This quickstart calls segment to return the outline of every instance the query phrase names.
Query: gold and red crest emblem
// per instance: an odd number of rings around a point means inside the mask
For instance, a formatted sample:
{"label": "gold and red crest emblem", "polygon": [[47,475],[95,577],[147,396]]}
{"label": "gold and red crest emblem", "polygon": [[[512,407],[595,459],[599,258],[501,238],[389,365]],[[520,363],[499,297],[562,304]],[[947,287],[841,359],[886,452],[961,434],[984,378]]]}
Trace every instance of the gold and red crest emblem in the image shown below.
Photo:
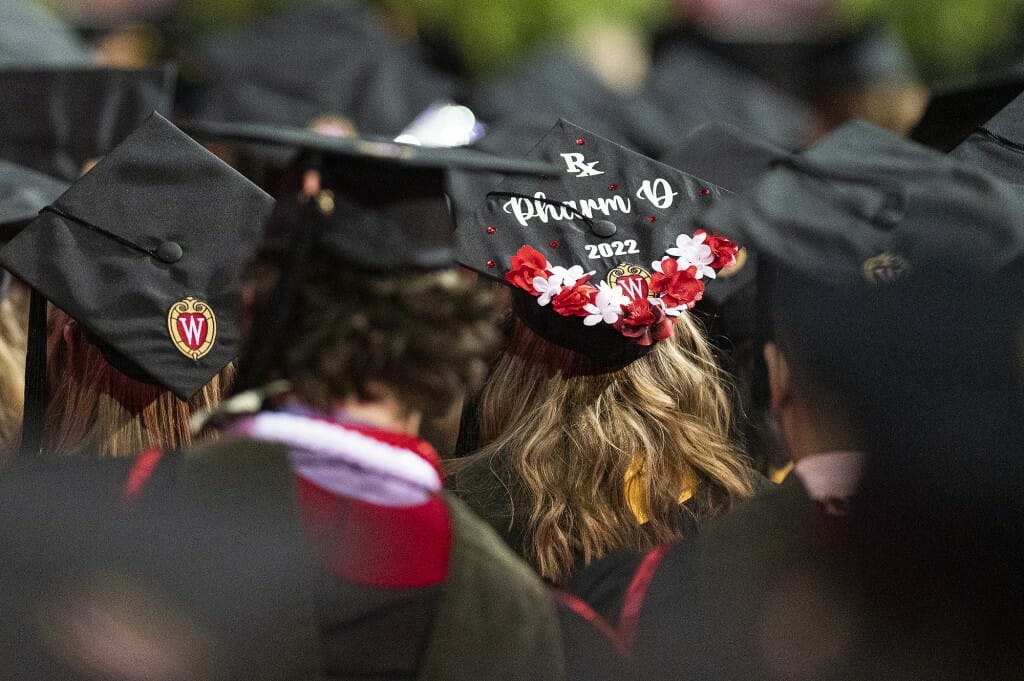
{"label": "gold and red crest emblem", "polygon": [[209,353],[215,343],[217,330],[215,315],[208,304],[190,296],[172,306],[168,314],[168,329],[172,340],[178,350],[191,359],[197,360]]}
{"label": "gold and red crest emblem", "polygon": [[608,272],[606,279],[609,286],[613,287],[618,285],[628,297],[634,300],[646,299],[650,294],[651,273],[643,267],[633,264],[621,263]]}

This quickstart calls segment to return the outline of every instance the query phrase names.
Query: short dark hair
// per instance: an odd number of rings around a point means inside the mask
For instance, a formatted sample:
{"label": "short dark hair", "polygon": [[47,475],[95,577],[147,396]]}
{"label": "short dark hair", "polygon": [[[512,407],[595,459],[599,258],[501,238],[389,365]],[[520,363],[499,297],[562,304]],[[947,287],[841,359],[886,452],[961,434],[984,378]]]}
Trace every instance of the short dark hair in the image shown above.
{"label": "short dark hair", "polygon": [[[406,407],[432,418],[446,413],[466,390],[474,389],[483,379],[500,337],[496,324],[496,305],[488,288],[469,275],[457,271],[380,273],[361,270],[323,254],[316,254],[306,268],[305,281],[271,363],[271,377],[290,380],[293,393],[312,407],[328,409],[334,401],[350,397],[372,399],[371,384],[385,384]],[[264,253],[251,262],[244,277],[254,288],[253,309],[258,310],[269,301],[281,269],[278,257]]]}

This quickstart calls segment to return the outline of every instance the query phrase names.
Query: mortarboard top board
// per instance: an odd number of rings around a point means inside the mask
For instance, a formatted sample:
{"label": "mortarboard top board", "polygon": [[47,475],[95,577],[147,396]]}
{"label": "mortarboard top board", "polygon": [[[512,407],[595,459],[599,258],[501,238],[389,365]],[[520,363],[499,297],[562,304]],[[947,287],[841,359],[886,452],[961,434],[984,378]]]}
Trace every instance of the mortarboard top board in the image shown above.
{"label": "mortarboard top board", "polygon": [[241,263],[257,240],[273,199],[160,116],[156,113],[67,190],[0,251],[0,263],[81,324],[115,367],[135,379],[162,385],[184,400],[189,398],[236,357],[239,341],[235,320]]}
{"label": "mortarboard top board", "polygon": [[319,2],[284,10],[233,33],[214,36],[203,49],[199,60],[204,63],[207,78],[194,117],[214,121],[245,121],[288,126],[306,127],[321,117],[343,117],[352,123],[360,134],[395,136],[434,101],[455,99],[458,89],[456,81],[428,67],[415,48],[392,36],[375,12],[359,3]]}
{"label": "mortarboard top board", "polygon": [[1024,251],[1024,205],[1012,186],[993,176],[869,124],[856,121],[843,126],[806,152],[781,161],[754,189],[704,213],[696,221],[739,239],[763,259],[815,283],[864,288],[889,284],[918,270],[943,272],[956,270],[979,273],[1000,271],[1020,259]]}
{"label": "mortarboard top board", "polygon": [[788,93],[812,101],[829,89],[880,84],[900,84],[917,82],[910,53],[894,34],[879,22],[869,22],[851,29],[816,30],[781,36],[750,36],[687,26],[663,35],[655,44],[656,59],[669,50],[682,44],[710,52],[756,75]]}
{"label": "mortarboard top board", "polygon": [[57,19],[42,5],[32,0],[5,0],[0,6],[0,69],[16,66],[84,66],[91,63],[90,55],[77,37],[67,26]]}
{"label": "mortarboard top board", "polygon": [[797,148],[805,142],[813,127],[813,113],[806,104],[751,72],[728,61],[708,50],[683,41],[665,48],[655,60],[642,98],[664,116],[672,133],[665,136],[660,156],[672,149],[672,144],[698,126],[713,122],[725,122],[786,148]]}
{"label": "mortarboard top board", "polygon": [[[560,164],[558,172],[541,178],[507,177],[480,199],[476,213],[460,216],[456,239],[459,262],[485,275],[512,285],[517,314],[534,331],[555,344],[596,360],[621,365],[639,357],[656,340],[666,337],[645,326],[637,331],[628,323],[640,309],[661,308],[662,313],[652,312],[659,325],[666,316],[677,316],[697,301],[704,285],[691,277],[693,295],[683,301],[666,297],[658,287],[659,267],[678,249],[699,249],[703,239],[691,242],[690,219],[722,194],[723,189],[671,168],[561,119],[527,156],[531,159]],[[710,246],[698,272],[706,279],[714,276]],[[564,294],[582,293],[594,300],[569,300]]]}
{"label": "mortarboard top board", "polygon": [[69,183],[51,177],[14,163],[0,160],[0,244],[7,242],[26,224],[35,218],[41,209],[48,205],[68,188]]}
{"label": "mortarboard top board", "polygon": [[982,125],[963,142],[950,152],[949,156],[983,169],[1016,185],[1024,185],[1024,95],[1019,95],[1005,108],[988,121]]}
{"label": "mortarboard top board", "polygon": [[318,224],[317,244],[342,260],[367,270],[392,271],[403,266],[422,270],[451,268],[455,264],[451,246],[453,224],[445,195],[447,170],[536,174],[551,172],[553,165],[462,148],[432,148],[362,137],[333,137],[305,129],[252,124],[224,124],[206,122],[186,124],[186,129],[197,137],[285,147],[302,151],[295,163],[295,170],[314,169],[321,173],[321,190],[307,211],[297,201],[299,179],[294,173],[287,178],[264,242],[265,248],[288,242],[297,219],[314,219]]}
{"label": "mortarboard top board", "polygon": [[1024,91],[1024,70],[1019,70],[965,86],[941,87],[933,95],[921,119],[910,134],[911,139],[944,152],[948,152],[958,146],[980,127],[1006,107]]}
{"label": "mortarboard top board", "polygon": [[702,178],[736,193],[742,193],[756,185],[762,174],[768,171],[780,159],[788,156],[789,152],[768,140],[724,122],[710,122],[694,129],[679,143],[673,147],[661,160],[665,164]]}
{"label": "mortarboard top board", "polygon": [[169,453],[161,458],[138,496],[130,493],[131,470],[154,460],[73,458],[19,459],[0,476],[0,493],[5,503],[5,519],[0,525],[0,545],[6,558],[0,566],[0,605],[7,616],[0,624],[0,665],[11,678],[44,679],[151,678],[156,669],[163,678],[235,680],[313,678],[316,666],[313,602],[317,588],[313,560],[295,510],[294,477],[283,449],[247,456],[233,450],[206,451],[188,461]]}
{"label": "mortarboard top board", "polygon": [[0,157],[70,181],[79,176],[85,163],[107,153],[148,117],[154,111],[169,114],[176,80],[176,68],[168,66],[136,70],[128,70],[94,67],[70,68],[11,68],[0,71]]}

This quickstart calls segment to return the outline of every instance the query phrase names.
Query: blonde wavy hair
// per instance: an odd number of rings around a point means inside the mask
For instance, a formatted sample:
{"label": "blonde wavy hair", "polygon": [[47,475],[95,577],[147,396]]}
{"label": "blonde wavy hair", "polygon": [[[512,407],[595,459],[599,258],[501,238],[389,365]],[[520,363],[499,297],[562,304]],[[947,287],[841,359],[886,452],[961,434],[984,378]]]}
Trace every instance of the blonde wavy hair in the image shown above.
{"label": "blonde wavy hair", "polygon": [[178,449],[215,438],[211,432],[195,438],[190,430],[190,418],[194,413],[215,408],[229,389],[236,371],[231,363],[189,400],[182,400],[163,387],[133,380],[111,365],[96,346],[88,340],[82,327],[64,312],[50,305],[48,324],[48,397],[44,422],[43,451],[49,454],[111,457],[130,456],[149,448]]}
{"label": "blonde wavy hair", "polygon": [[684,491],[693,494],[689,505],[697,521],[717,515],[737,499],[753,495],[752,473],[746,458],[730,440],[730,404],[721,375],[705,337],[688,314],[676,324],[673,338],[658,343],[651,352],[615,372],[583,375],[552,371],[551,357],[573,353],[548,343],[514,317],[510,348],[498,360],[479,398],[481,451],[453,465],[456,472],[478,460],[502,455],[511,459],[511,485],[526,491],[526,557],[545,579],[562,585],[575,571],[577,558],[585,564],[617,549],[645,549],[681,536],[684,520],[679,504]]}
{"label": "blonde wavy hair", "polygon": [[22,418],[25,357],[27,341],[28,289],[16,280],[12,280],[7,294],[0,302],[0,463],[6,462],[16,452],[20,439]]}

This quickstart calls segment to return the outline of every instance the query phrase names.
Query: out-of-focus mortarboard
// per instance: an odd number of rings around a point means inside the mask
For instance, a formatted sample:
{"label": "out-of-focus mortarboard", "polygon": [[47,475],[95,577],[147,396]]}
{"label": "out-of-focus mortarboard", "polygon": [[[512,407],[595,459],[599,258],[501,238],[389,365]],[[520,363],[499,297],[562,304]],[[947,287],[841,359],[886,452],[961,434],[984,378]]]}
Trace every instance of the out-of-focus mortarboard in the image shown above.
{"label": "out-of-focus mortarboard", "polygon": [[967,165],[864,122],[854,122],[844,126],[802,154],[786,158],[751,191],[701,215],[697,222],[735,236],[765,259],[813,281],[828,285],[880,286],[894,281],[918,268],[940,271],[959,269],[981,272],[999,271],[1024,256],[1024,205],[1012,186]]}
{"label": "out-of-focus mortarboard", "polygon": [[[51,202],[67,189],[67,183],[16,164],[0,160],[0,245],[7,243],[28,223],[35,218],[40,210]],[[6,297],[11,282],[10,273],[0,267],[0,300]]]}
{"label": "out-of-focus mortarboard", "polygon": [[325,117],[341,117],[352,123],[360,134],[395,136],[434,101],[455,99],[458,85],[451,78],[429,68],[411,45],[406,45],[390,34],[374,11],[357,3],[322,2],[284,10],[234,34],[214,36],[201,55],[207,75],[195,116],[204,120],[226,122],[246,122],[305,127]]}
{"label": "out-of-focus mortarboard", "polygon": [[[185,128],[198,137],[248,144],[272,145],[301,151],[275,193],[279,201],[267,227],[263,249],[285,254],[286,265],[270,304],[258,314],[259,340],[254,339],[242,360],[239,390],[258,388],[283,328],[293,312],[293,301],[303,281],[305,269],[314,250],[327,253],[341,264],[368,272],[394,274],[450,269],[456,266],[453,245],[454,221],[446,194],[449,169],[537,175],[555,170],[550,163],[498,156],[463,148],[428,148],[379,139],[333,137],[305,129],[252,124],[194,122]],[[310,170],[318,173],[318,188],[312,197],[303,198],[303,179]]]}
{"label": "out-of-focus mortarboard", "polygon": [[70,29],[59,21],[41,4],[28,0],[5,0],[0,6],[0,68],[35,66],[85,66],[91,62],[89,53]]}
{"label": "out-of-focus mortarboard", "polygon": [[735,35],[727,31],[703,30],[692,27],[683,27],[660,37],[655,47],[656,58],[676,45],[687,44],[713,53],[753,73],[789,93],[813,101],[823,93],[837,88],[912,83],[917,81],[910,53],[894,34],[881,24],[869,23],[852,29],[818,30],[778,37]]}
{"label": "out-of-focus mortarboard", "polygon": [[809,138],[814,124],[812,111],[807,105],[751,72],[739,67],[708,50],[687,42],[679,42],[666,47],[656,58],[643,98],[666,119],[671,134],[664,137],[659,156],[671,150],[673,144],[698,126],[714,122],[731,123],[748,134],[763,138],[788,149],[799,148]]}
{"label": "out-of-focus mortarboard", "polygon": [[1016,185],[1024,185],[1024,96],[1017,96],[1009,105],[984,124],[979,127],[964,141],[950,152],[949,156],[984,169]]}
{"label": "out-of-focus mortarboard", "polygon": [[[38,314],[39,294],[69,314],[89,333],[114,366],[136,380],[159,384],[187,400],[235,357],[240,343],[235,325],[240,265],[255,244],[273,199],[156,113],[147,120],[0,251],[0,263],[32,287],[34,315]],[[29,379],[26,386],[26,428],[35,396]],[[34,376],[31,344],[26,376]],[[33,319],[36,334],[46,330]]]}
{"label": "out-of-focus mortarboard", "polygon": [[157,678],[236,680],[312,678],[316,669],[313,565],[295,510],[292,473],[285,454],[241,457],[234,451],[195,459],[189,467],[169,454],[154,468],[143,496],[133,499],[124,494],[139,464],[134,460],[20,459],[0,477],[0,498],[4,499],[5,517],[0,527],[0,544],[6,558],[0,566],[0,604],[7,616],[0,625],[0,665],[9,677],[41,680]]}
{"label": "out-of-focus mortarboard", "polygon": [[948,152],[958,146],[980,127],[1006,107],[1024,91],[1024,71],[1010,74],[966,86],[940,88],[932,97],[924,114],[910,135],[911,139],[944,152]]}
{"label": "out-of-focus mortarboard", "polygon": [[155,111],[170,114],[177,70],[169,65],[157,68],[128,70],[92,67],[67,69],[51,68],[15,68],[0,70],[0,157],[72,182],[81,174],[84,164],[107,153]]}
{"label": "out-of-focus mortarboard", "polygon": [[41,209],[48,205],[68,188],[68,183],[13,163],[0,160],[0,244],[7,242],[26,224],[35,218]]}
{"label": "out-of-focus mortarboard", "polygon": [[557,173],[541,178],[506,178],[483,197],[476,212],[462,217],[456,234],[459,262],[485,275],[512,285],[517,313],[527,325],[548,341],[609,366],[621,366],[641,356],[655,342],[671,335],[671,318],[684,313],[702,297],[705,281],[734,259],[735,247],[707,234],[691,237],[690,219],[722,194],[723,189],[685,174],[562,120],[538,143],[528,158],[560,165]]}

